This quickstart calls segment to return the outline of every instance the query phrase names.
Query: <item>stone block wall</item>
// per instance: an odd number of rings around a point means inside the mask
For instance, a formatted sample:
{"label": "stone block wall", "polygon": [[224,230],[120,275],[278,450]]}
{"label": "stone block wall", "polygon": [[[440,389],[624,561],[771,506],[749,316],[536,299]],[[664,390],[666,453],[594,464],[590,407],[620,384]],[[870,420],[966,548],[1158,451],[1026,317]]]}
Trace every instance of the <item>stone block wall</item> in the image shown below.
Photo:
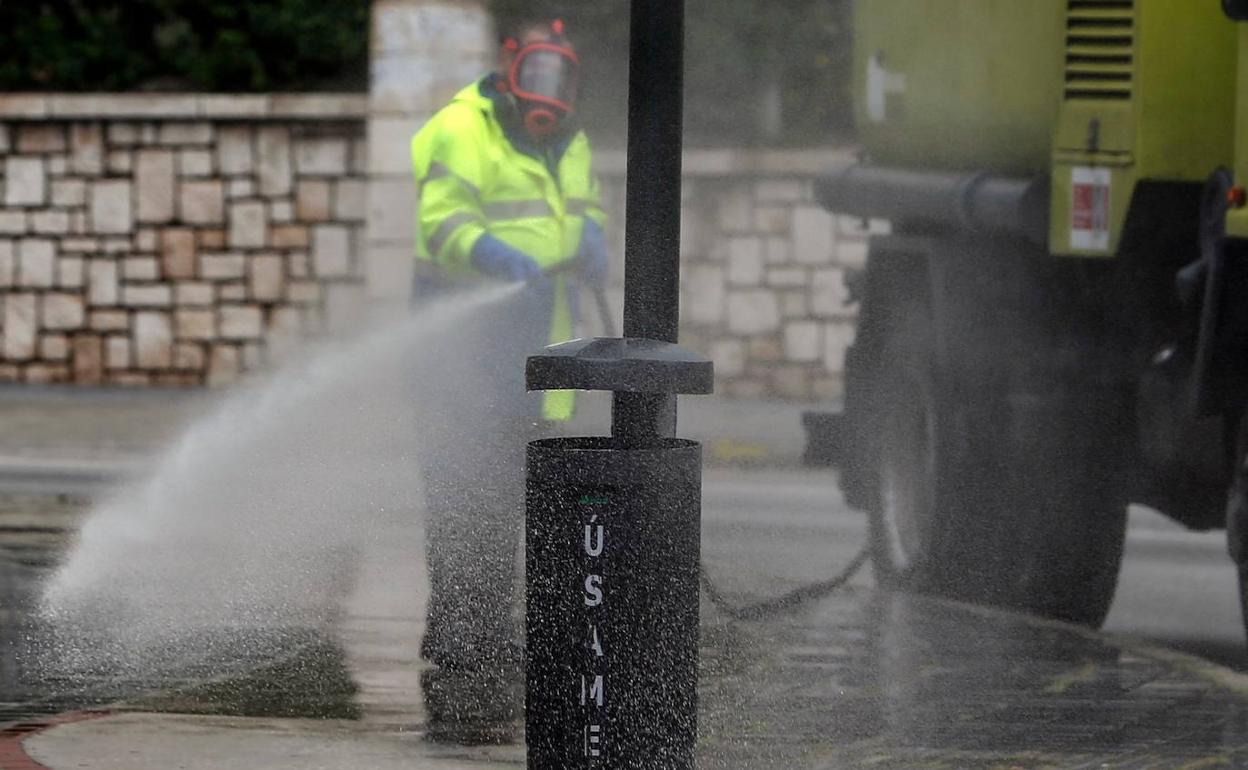
{"label": "stone block wall", "polygon": [[[0,95],[0,382],[142,385],[225,384],[299,338],[356,318],[403,312],[411,274],[415,195],[407,149],[411,134],[457,91],[487,70],[494,50],[491,20],[482,0],[374,0],[371,83],[369,95]],[[721,395],[820,401],[840,397],[844,350],[852,341],[855,311],[844,278],[865,260],[868,235],[887,226],[827,214],[813,201],[812,184],[819,175],[853,160],[849,150],[792,151],[690,150],[684,164],[682,340],[715,359]],[[612,223],[614,301],[618,309],[623,281],[625,160],[622,152],[598,151],[596,161]]]}
{"label": "stone block wall", "polygon": [[[682,343],[711,357],[715,362],[718,394],[741,397],[765,397],[802,401],[840,398],[844,355],[853,338],[857,308],[849,296],[845,277],[864,265],[869,235],[887,233],[887,223],[828,214],[813,199],[813,182],[821,174],[853,161],[851,150],[780,151],[690,151],[685,154],[682,226]],[[616,260],[614,281],[623,281],[624,157],[602,153],[600,164],[606,202],[612,215],[611,240]]]}
{"label": "stone block wall", "polygon": [[[365,125],[380,123],[375,97],[355,96],[0,96],[0,382],[130,385],[226,384],[279,350],[383,302],[402,307],[411,263],[411,208],[415,205],[403,130],[384,151],[370,149]],[[840,397],[843,353],[852,340],[855,308],[849,300],[844,277],[865,260],[868,234],[885,226],[827,214],[812,199],[813,180],[852,159],[849,151],[690,151],[686,153],[683,223],[682,340],[715,359],[720,394],[819,401]],[[624,153],[600,150],[596,161],[612,223],[614,298],[618,308],[623,279],[625,172]]]}
{"label": "stone block wall", "polygon": [[0,96],[0,381],[135,385],[189,385],[225,383],[263,360],[270,347],[322,329],[335,304],[357,302],[365,279],[360,249],[367,205],[365,123],[366,99],[360,96],[107,96]]}

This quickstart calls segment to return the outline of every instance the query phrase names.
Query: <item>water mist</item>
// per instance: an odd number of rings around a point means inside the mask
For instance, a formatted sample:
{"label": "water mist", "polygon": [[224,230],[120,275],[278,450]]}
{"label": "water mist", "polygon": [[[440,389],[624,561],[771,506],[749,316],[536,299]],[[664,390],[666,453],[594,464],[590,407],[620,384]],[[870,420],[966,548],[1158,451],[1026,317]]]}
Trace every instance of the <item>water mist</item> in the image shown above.
{"label": "water mist", "polygon": [[232,390],[214,413],[194,425],[153,464],[147,477],[119,490],[92,510],[66,560],[45,589],[43,614],[53,633],[45,657],[63,671],[159,672],[238,655],[238,644],[286,629],[322,626],[333,618],[362,548],[396,520],[420,526],[420,475],[416,458],[422,442],[453,441],[465,431],[489,429],[477,387],[484,362],[477,353],[489,328],[490,310],[519,296],[520,287],[478,289],[435,304],[399,323],[325,348],[289,364],[264,379]]}

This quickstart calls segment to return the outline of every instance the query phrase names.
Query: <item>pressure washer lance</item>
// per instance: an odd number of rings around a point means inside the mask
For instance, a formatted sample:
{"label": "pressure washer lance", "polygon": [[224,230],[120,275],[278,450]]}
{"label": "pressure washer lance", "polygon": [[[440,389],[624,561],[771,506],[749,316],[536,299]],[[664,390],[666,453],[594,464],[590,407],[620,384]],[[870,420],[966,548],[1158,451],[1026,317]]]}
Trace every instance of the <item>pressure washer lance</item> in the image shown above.
{"label": "pressure washer lance", "polygon": [[[864,545],[842,572],[831,579],[800,587],[780,596],[755,603],[739,606],[730,602],[719,592],[711,581],[704,564],[699,563],[699,580],[707,599],[719,610],[734,620],[743,621],[759,620],[773,614],[823,598],[847,584],[870,559],[870,549],[868,545]],[[604,286],[583,284],[591,293],[598,311],[603,337],[616,337],[614,320]],[[579,269],[581,265],[578,259],[568,265],[562,265],[547,274]]]}

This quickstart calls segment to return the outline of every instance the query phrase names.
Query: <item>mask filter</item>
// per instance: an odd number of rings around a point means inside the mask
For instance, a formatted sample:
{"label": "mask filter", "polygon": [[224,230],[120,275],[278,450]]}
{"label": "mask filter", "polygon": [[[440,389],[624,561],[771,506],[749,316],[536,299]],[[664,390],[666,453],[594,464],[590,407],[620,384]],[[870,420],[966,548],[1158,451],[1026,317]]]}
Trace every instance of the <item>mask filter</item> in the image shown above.
{"label": "mask filter", "polygon": [[525,126],[531,135],[538,138],[544,138],[554,133],[559,126],[559,119],[552,110],[540,107],[534,107],[525,113]]}

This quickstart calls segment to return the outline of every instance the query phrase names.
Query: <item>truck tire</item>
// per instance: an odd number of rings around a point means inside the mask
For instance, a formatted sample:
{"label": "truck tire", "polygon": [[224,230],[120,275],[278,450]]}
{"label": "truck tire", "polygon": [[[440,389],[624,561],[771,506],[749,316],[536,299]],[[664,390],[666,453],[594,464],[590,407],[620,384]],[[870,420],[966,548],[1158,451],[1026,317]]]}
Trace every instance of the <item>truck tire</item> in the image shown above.
{"label": "truck tire", "polygon": [[880,586],[1007,608],[1090,626],[1102,624],[1115,590],[1125,531],[1125,484],[1115,466],[1122,448],[1105,446],[1105,420],[1121,413],[1120,399],[1097,394],[1093,386],[1043,389],[1040,397],[1020,393],[1009,385],[1010,377],[941,366],[933,344],[932,323],[920,312],[893,323],[875,373],[868,441],[875,460],[875,494],[867,494],[875,572]]}

